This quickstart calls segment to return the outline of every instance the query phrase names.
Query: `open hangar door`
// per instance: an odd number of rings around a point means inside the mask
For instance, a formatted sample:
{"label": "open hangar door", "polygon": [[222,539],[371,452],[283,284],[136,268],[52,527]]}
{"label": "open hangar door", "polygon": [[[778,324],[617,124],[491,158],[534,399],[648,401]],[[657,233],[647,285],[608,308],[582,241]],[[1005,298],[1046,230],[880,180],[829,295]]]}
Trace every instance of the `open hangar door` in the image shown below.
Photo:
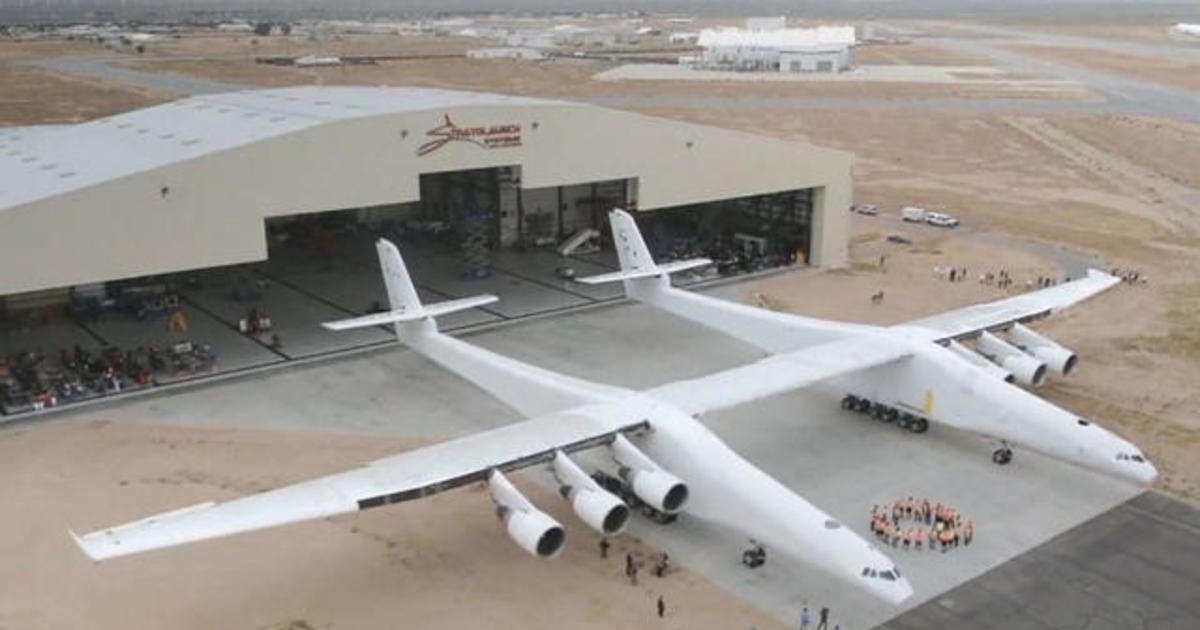
{"label": "open hangar door", "polygon": [[[773,267],[807,263],[812,240],[813,189],[799,189],[634,213],[655,260],[666,261],[705,256],[713,260],[722,275],[756,271]],[[611,234],[606,231],[606,237],[611,243]]]}

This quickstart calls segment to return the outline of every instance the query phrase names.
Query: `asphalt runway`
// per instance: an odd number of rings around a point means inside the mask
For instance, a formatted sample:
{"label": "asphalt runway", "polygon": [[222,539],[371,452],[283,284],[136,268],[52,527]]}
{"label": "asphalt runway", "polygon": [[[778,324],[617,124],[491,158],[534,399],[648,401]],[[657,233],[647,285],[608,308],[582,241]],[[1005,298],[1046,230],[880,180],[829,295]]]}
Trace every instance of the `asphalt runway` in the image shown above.
{"label": "asphalt runway", "polygon": [[1148,491],[970,581],[944,593],[882,625],[877,630],[1044,629],[1088,629],[1193,630],[1200,626],[1200,508]]}

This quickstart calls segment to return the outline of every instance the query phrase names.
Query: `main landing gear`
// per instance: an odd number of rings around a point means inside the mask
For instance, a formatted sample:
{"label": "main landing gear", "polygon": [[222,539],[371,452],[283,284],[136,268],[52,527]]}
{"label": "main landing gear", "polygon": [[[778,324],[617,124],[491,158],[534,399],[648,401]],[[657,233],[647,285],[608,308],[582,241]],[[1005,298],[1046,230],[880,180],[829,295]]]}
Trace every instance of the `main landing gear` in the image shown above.
{"label": "main landing gear", "polygon": [[752,539],[751,540],[751,547],[743,551],[742,556],[742,563],[746,566],[753,569],[763,565],[766,561],[766,551],[762,544]]}
{"label": "main landing gear", "polygon": [[926,418],[854,395],[846,395],[841,402],[842,409],[854,411],[869,415],[882,422],[893,423],[900,428],[917,433],[925,433],[929,428],[929,422]]}
{"label": "main landing gear", "polygon": [[1006,442],[1002,442],[1001,447],[995,450],[992,455],[992,460],[995,464],[1003,466],[1011,462],[1013,456],[1013,452]]}

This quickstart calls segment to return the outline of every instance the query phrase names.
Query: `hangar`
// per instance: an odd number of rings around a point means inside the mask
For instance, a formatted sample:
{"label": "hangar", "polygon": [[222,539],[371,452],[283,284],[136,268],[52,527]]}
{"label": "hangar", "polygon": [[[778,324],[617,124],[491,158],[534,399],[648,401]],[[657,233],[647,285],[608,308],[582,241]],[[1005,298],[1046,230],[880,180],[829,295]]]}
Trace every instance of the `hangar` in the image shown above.
{"label": "hangar", "polygon": [[[381,234],[399,242],[431,284],[421,289],[449,298],[488,292],[501,296],[498,306],[469,313],[449,326],[475,325],[620,298],[618,289],[575,284],[565,272],[600,273],[615,267],[605,214],[614,206],[633,210],[660,259],[708,254],[729,274],[791,263],[840,266],[846,261],[851,156],[843,152],[577,103],[436,89],[314,86],[198,96],[81,124],[0,129],[0,411],[54,403],[52,382],[65,398],[81,390],[62,375],[83,374],[82,390],[105,393],[125,386],[154,384],[214,363],[213,354],[192,357],[191,340],[220,352],[222,370],[240,369],[388,342],[384,329],[327,336],[318,323],[378,308],[381,293],[368,242]],[[558,253],[565,241],[588,242],[569,260]],[[102,383],[108,365],[118,374]]]}
{"label": "hangar", "polygon": [[4,252],[5,272],[0,275],[0,296],[267,259],[267,225],[278,219],[335,211],[352,211],[359,220],[370,221],[389,211],[408,212],[456,230],[475,229],[470,214],[483,216],[483,238],[488,248],[557,242],[582,227],[603,228],[607,209],[622,205],[642,212],[666,210],[700,212],[713,205],[740,217],[740,233],[768,240],[779,225],[794,225],[795,246],[812,265],[837,266],[845,263],[851,158],[842,152],[576,103],[420,88],[302,87],[194,97],[81,124],[0,129],[0,251]]}

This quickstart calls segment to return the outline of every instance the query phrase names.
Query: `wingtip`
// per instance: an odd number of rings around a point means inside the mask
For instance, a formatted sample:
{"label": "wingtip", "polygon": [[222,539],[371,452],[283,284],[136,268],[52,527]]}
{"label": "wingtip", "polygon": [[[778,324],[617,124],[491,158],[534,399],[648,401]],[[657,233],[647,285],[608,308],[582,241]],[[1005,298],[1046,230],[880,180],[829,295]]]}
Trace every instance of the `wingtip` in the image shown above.
{"label": "wingtip", "polygon": [[90,559],[94,561],[100,560],[100,558],[95,555],[84,540],[71,529],[67,530],[74,542],[85,555]]}

